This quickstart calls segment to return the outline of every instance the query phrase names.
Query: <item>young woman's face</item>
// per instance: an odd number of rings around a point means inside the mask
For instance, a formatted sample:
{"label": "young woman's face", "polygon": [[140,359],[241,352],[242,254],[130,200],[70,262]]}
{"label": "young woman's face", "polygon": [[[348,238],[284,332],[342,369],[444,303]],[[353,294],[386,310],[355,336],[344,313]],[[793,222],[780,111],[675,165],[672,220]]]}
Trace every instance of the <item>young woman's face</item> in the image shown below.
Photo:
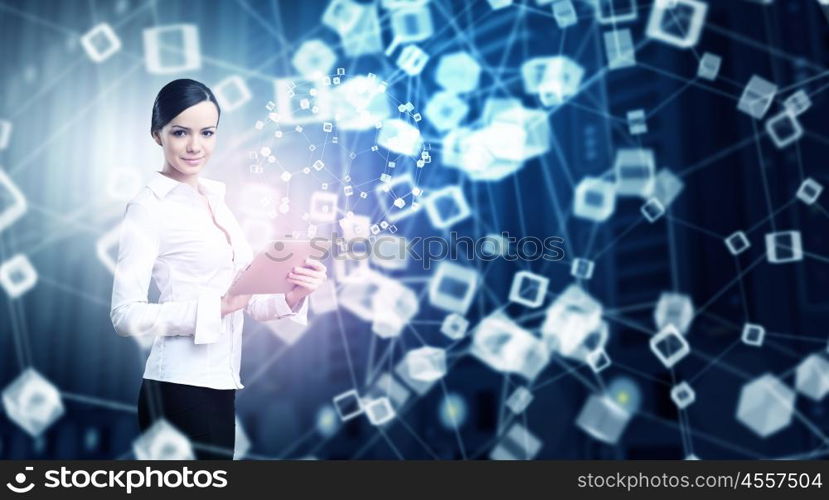
{"label": "young woman's face", "polygon": [[198,174],[206,164],[212,153],[216,142],[215,135],[219,116],[217,108],[211,101],[203,101],[184,110],[160,130],[154,133],[154,140],[163,147],[165,159],[170,166],[181,174],[188,176]]}

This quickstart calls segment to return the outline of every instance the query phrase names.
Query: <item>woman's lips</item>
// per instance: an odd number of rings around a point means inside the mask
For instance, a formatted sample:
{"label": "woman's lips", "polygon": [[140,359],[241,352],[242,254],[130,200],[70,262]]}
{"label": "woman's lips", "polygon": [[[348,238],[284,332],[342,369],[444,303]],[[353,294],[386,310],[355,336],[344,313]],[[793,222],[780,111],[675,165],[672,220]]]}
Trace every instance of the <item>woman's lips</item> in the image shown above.
{"label": "woman's lips", "polygon": [[199,158],[192,159],[182,158],[183,162],[184,160],[187,164],[192,165],[197,165],[203,160],[203,156]]}

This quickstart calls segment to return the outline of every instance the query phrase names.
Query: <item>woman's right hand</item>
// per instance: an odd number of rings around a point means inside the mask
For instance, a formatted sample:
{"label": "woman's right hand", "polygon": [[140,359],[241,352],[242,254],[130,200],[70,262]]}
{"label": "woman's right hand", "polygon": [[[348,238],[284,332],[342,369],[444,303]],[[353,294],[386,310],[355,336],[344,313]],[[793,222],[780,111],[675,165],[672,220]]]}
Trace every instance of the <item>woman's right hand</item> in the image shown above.
{"label": "woman's right hand", "polygon": [[253,295],[247,294],[245,295],[226,295],[221,298],[221,315],[222,317],[237,310],[245,308],[252,296]]}

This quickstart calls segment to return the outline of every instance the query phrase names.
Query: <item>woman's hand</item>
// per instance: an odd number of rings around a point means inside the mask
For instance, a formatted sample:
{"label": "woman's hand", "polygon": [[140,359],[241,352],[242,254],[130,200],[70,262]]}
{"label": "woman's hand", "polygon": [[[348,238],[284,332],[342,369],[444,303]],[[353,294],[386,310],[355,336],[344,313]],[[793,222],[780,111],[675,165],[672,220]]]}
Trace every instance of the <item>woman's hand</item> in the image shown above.
{"label": "woman's hand", "polygon": [[316,260],[308,258],[303,266],[293,268],[292,272],[288,274],[288,281],[296,286],[286,294],[286,301],[293,310],[299,302],[319,287],[327,278],[327,269],[323,264]]}
{"label": "woman's hand", "polygon": [[247,294],[245,295],[226,295],[221,298],[221,315],[222,317],[237,310],[245,308],[252,296],[253,295]]}

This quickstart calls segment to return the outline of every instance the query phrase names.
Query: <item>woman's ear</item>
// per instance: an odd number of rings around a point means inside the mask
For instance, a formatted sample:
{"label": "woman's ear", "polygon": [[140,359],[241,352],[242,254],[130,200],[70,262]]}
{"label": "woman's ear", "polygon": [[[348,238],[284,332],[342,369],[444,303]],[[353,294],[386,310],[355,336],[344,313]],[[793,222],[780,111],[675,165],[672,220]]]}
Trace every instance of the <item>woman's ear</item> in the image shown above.
{"label": "woman's ear", "polygon": [[163,146],[161,142],[160,137],[157,131],[155,131],[151,133],[151,135],[156,143],[160,146]]}

